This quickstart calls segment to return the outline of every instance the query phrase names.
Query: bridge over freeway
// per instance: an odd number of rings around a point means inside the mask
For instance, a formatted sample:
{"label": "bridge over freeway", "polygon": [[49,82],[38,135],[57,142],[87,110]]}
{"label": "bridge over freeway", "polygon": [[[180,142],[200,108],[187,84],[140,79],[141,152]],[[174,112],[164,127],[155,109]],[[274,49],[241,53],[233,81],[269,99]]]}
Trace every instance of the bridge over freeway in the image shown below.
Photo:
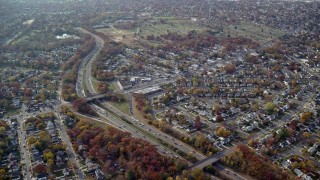
{"label": "bridge over freeway", "polygon": [[115,93],[105,93],[101,94],[98,94],[91,96],[86,97],[85,100],[88,102],[92,102],[92,101],[105,99],[108,95],[115,95]]}
{"label": "bridge over freeway", "polygon": [[195,168],[202,169],[208,165],[212,164],[219,161],[223,156],[227,155],[233,151],[235,149],[233,148],[229,148],[229,149],[219,152],[213,155],[206,158],[195,163],[187,168],[189,170],[191,170]]}

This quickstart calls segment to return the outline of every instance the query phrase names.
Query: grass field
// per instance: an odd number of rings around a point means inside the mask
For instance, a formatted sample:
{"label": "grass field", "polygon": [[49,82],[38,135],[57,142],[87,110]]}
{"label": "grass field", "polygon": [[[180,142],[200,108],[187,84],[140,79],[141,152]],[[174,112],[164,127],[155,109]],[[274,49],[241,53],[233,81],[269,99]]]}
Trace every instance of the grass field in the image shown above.
{"label": "grass field", "polygon": [[199,25],[195,22],[190,20],[182,19],[177,19],[167,18],[166,20],[165,18],[165,23],[158,22],[150,23],[145,24],[144,26],[140,28],[140,33],[139,35],[143,36],[147,36],[152,34],[156,36],[157,36],[169,33],[167,32],[172,32],[180,34],[186,34],[191,31],[193,30],[201,32],[207,30],[207,28]]}
{"label": "grass field", "polygon": [[[133,29],[127,30],[118,29],[112,26],[105,28],[97,29],[97,31],[108,35],[113,37],[114,40],[129,45],[133,46],[145,43],[156,46],[158,42],[151,41],[147,41],[146,37],[150,35],[158,36],[166,34],[169,32],[176,33],[184,35],[193,30],[198,32],[202,32],[208,30],[209,28],[201,25],[196,22],[189,19],[180,19],[172,17],[153,17],[150,21],[142,23],[141,22],[139,27]],[[261,44],[266,43],[285,34],[283,31],[262,25],[255,24],[248,22],[243,22],[236,25],[228,25],[223,27],[225,35],[229,35],[232,37],[240,37],[240,36],[249,38]],[[215,29],[210,29],[211,30],[215,31]]]}
{"label": "grass field", "polygon": [[272,28],[262,25],[257,25],[252,23],[246,22],[245,22],[238,25],[233,25],[225,26],[224,29],[224,33],[231,36],[232,37],[236,37],[241,36],[249,38],[255,41],[261,43],[259,44],[267,43],[267,42],[284,35],[286,33],[282,31],[277,29]]}
{"label": "grass field", "polygon": [[21,108],[16,109],[10,110],[4,115],[7,116],[12,116],[17,115],[21,112]]}
{"label": "grass field", "polygon": [[[155,42],[152,42],[145,40],[147,36],[151,35],[158,36],[172,32],[180,34],[186,34],[193,30],[200,32],[207,30],[208,28],[201,26],[195,22],[187,19],[179,19],[172,17],[155,17],[150,21],[145,23],[141,23],[139,27],[133,29],[127,30],[118,29],[112,26],[108,28],[104,28],[98,29],[95,31],[103,33],[107,35],[112,36],[115,41],[123,43],[130,46],[136,46],[142,43],[147,43],[151,45],[159,45]],[[160,19],[164,20],[161,23]]]}
{"label": "grass field", "polygon": [[96,126],[100,127],[106,130],[111,127],[110,126],[110,125],[107,124],[102,122],[93,120],[89,118],[79,115],[75,115],[78,117],[90,123],[92,123]]}
{"label": "grass field", "polygon": [[109,88],[111,91],[115,91],[120,89],[116,83],[117,82],[112,82],[111,84],[110,82]]}
{"label": "grass field", "polygon": [[124,103],[110,102],[109,101],[110,104],[118,109],[124,113],[126,113],[126,114],[130,115],[129,104],[125,102]]}

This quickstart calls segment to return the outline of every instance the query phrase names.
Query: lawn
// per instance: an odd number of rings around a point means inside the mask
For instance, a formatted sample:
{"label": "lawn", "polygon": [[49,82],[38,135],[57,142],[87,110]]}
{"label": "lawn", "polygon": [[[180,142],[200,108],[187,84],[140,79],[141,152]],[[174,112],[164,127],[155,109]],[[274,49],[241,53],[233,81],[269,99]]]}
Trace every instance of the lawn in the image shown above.
{"label": "lawn", "polygon": [[195,22],[190,20],[184,19],[180,19],[166,18],[168,19],[163,19],[165,20],[164,23],[158,22],[152,23],[148,23],[144,24],[144,26],[140,28],[140,33],[139,35],[143,36],[147,36],[152,34],[156,36],[157,36],[169,33],[167,32],[172,32],[180,34],[186,34],[191,31],[194,30],[200,32],[207,30],[207,28],[199,25]]}
{"label": "lawn", "polygon": [[107,130],[109,128],[111,127],[107,124],[103,122],[93,120],[89,117],[83,116],[80,114],[75,114],[77,117],[81,119],[94,124],[95,125]]}
{"label": "lawn", "polygon": [[118,84],[117,86],[116,82],[112,82],[111,84],[110,82],[109,88],[111,91],[115,91],[119,89]]}
{"label": "lawn", "polygon": [[159,119],[160,119],[164,116],[161,114],[156,114],[156,118]]}
{"label": "lawn", "polygon": [[[146,41],[146,37],[153,34],[153,35],[158,36],[165,34],[169,32],[181,34],[186,34],[193,30],[200,32],[207,30],[208,28],[200,25],[196,22],[192,21],[188,19],[179,19],[172,17],[155,17],[148,22],[140,23],[140,26],[137,28],[126,30],[118,29],[112,26],[108,28],[95,29],[96,31],[113,37],[114,41],[121,42],[129,46],[138,47],[142,44],[147,44],[155,46],[159,45],[158,42],[152,41]],[[161,18],[164,21],[160,21]]]}
{"label": "lawn", "polygon": [[8,110],[5,115],[6,116],[11,116],[18,115],[21,111],[21,110],[19,107],[18,109]]}
{"label": "lawn", "polygon": [[238,37],[240,36],[249,38],[257,42],[262,43],[260,44],[266,43],[285,34],[283,31],[265,26],[266,25],[259,25],[247,22],[243,22],[238,25],[229,25],[224,27],[224,32],[226,35],[230,35],[232,37]]}
{"label": "lawn", "polygon": [[113,106],[118,109],[122,112],[127,114],[130,115],[129,104],[126,102],[119,103],[115,102],[107,102],[109,103]]}

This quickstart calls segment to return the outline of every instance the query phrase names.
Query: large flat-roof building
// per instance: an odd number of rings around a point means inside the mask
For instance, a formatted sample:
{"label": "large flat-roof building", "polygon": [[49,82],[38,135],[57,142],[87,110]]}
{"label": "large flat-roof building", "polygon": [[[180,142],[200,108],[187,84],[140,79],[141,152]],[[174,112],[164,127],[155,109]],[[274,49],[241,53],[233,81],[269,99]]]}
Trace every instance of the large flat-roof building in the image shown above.
{"label": "large flat-roof building", "polygon": [[142,97],[146,96],[159,92],[161,92],[163,89],[158,86],[153,86],[155,87],[151,87],[136,91],[132,94],[135,96],[139,96]]}

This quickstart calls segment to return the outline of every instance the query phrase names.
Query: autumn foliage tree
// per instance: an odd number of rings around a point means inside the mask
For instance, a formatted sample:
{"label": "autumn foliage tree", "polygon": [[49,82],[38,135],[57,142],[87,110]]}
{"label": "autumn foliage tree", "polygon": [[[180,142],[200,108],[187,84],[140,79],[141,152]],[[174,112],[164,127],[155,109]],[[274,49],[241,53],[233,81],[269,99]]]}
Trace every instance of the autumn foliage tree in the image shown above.
{"label": "autumn foliage tree", "polygon": [[105,92],[109,91],[108,84],[107,83],[99,82],[98,85],[98,92],[101,93],[107,93]]}
{"label": "autumn foliage tree", "polygon": [[306,122],[312,117],[313,113],[311,112],[305,112],[301,114],[300,118],[300,122],[305,123]]}
{"label": "autumn foliage tree", "polygon": [[196,116],[195,121],[195,128],[198,130],[202,129],[201,128],[201,121],[200,116]]}
{"label": "autumn foliage tree", "polygon": [[76,99],[77,97],[75,84],[77,79],[78,68],[80,64],[80,60],[88,54],[95,46],[95,40],[93,37],[89,36],[84,36],[83,39],[84,42],[77,52],[68,60],[70,61],[65,62],[62,66],[64,73],[62,77],[63,81],[62,88],[62,97],[67,101],[72,101]]}
{"label": "autumn foliage tree", "polygon": [[87,103],[86,100],[82,98],[77,98],[79,99],[74,100],[72,104],[75,110],[81,112],[81,113],[85,113],[90,115],[94,115],[95,117],[96,113]]}
{"label": "autumn foliage tree", "polygon": [[226,127],[222,126],[221,126],[217,128],[215,132],[216,132],[216,135],[222,137],[226,138],[230,136],[231,135],[231,131],[227,130]]}
{"label": "autumn foliage tree", "polygon": [[236,68],[234,64],[227,64],[227,66],[226,64],[224,68],[226,72],[227,73],[231,74],[234,73],[236,70]]}
{"label": "autumn foliage tree", "polygon": [[45,165],[41,164],[36,164],[38,165],[34,166],[33,170],[36,175],[41,174],[46,174],[47,172],[47,167]]}
{"label": "autumn foliage tree", "polygon": [[[133,138],[129,133],[120,131],[110,127],[106,130],[96,126],[86,121],[80,120],[74,128],[70,129],[68,133],[74,145],[76,151],[80,153],[80,156],[87,156],[95,162],[99,163],[102,168],[103,166],[103,171],[110,173],[110,172],[115,171],[109,164],[113,164],[118,163],[120,168],[124,169],[126,177],[130,179],[166,179],[166,178],[184,170],[187,166],[186,162],[176,159],[160,155],[157,151],[156,147],[141,139]],[[80,151],[80,146],[79,142],[81,142],[83,147]]]}
{"label": "autumn foliage tree", "polygon": [[235,150],[235,151],[228,155],[223,157],[220,161],[225,165],[234,168],[239,171],[247,174],[260,180],[279,179],[284,180],[295,179],[295,177],[294,177],[285,170],[281,169],[278,165],[274,164],[269,160],[268,159],[257,154],[251,149],[247,146],[242,144],[238,144]]}

